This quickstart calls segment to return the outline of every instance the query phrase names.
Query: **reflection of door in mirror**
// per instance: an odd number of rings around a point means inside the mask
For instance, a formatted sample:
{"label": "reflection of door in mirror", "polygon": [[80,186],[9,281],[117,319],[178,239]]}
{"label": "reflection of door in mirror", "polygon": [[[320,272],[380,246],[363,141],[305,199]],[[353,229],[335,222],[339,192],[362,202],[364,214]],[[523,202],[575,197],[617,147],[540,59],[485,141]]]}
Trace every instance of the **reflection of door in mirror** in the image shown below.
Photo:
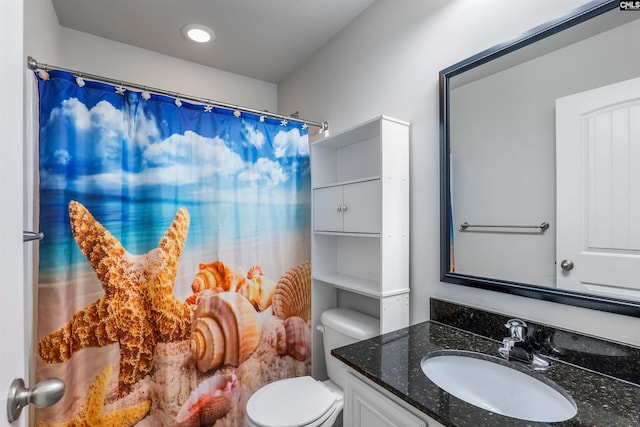
{"label": "reflection of door in mirror", "polygon": [[640,300],[640,77],[561,98],[556,101],[557,197],[557,288],[636,300]]}

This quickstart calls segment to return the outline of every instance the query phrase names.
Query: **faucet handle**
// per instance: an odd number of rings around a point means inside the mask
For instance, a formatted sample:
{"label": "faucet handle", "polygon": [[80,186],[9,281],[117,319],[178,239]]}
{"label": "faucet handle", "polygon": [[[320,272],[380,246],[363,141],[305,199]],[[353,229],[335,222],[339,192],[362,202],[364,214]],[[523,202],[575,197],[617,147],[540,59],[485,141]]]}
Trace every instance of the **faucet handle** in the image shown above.
{"label": "faucet handle", "polygon": [[511,338],[518,341],[524,341],[526,336],[527,324],[523,320],[517,319],[510,319],[504,326],[509,329],[510,335]]}

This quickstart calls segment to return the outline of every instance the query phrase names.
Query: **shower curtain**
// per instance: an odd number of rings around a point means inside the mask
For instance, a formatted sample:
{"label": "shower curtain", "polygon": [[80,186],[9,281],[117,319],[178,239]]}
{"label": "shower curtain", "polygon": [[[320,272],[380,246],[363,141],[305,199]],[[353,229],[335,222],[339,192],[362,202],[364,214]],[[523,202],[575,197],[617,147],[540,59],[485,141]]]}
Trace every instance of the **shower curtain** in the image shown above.
{"label": "shower curtain", "polygon": [[260,387],[277,379],[310,374],[310,167],[306,126],[240,111],[190,103],[180,99],[83,79],[61,70],[36,72],[39,102],[39,226],[45,237],[39,244],[36,380],[59,376],[67,385],[63,399],[50,408],[36,410],[36,425],[147,426],[241,426],[248,398]]}

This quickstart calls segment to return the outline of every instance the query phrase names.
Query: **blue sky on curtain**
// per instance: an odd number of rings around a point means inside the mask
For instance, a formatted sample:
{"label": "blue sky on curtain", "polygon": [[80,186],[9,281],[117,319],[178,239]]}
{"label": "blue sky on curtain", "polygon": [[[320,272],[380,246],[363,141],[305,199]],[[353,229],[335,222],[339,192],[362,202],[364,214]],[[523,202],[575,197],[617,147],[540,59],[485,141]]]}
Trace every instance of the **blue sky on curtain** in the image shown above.
{"label": "blue sky on curtain", "polygon": [[[99,406],[105,415],[121,417],[134,412],[132,425],[241,425],[246,399],[260,386],[275,379],[306,374],[310,365],[309,354],[293,354],[278,346],[278,334],[298,320],[305,330],[300,336],[303,351],[308,345],[309,313],[283,310],[294,304],[280,287],[293,282],[307,296],[310,279],[310,167],[306,125],[186,101],[83,79],[60,70],[37,74],[39,98],[39,195],[40,229],[45,235],[39,251],[38,377],[60,376],[74,392],[49,410],[39,410],[36,417],[48,425],[87,418],[91,404]],[[207,345],[225,346],[201,340],[199,316],[221,322],[218,333],[235,335],[216,361],[198,359],[211,356]],[[205,394],[215,407],[223,407],[216,399],[224,398],[228,409],[204,420],[190,401]],[[99,404],[88,390],[102,387],[107,397]],[[183,394],[170,394],[176,383]],[[227,323],[220,313],[235,319]]]}

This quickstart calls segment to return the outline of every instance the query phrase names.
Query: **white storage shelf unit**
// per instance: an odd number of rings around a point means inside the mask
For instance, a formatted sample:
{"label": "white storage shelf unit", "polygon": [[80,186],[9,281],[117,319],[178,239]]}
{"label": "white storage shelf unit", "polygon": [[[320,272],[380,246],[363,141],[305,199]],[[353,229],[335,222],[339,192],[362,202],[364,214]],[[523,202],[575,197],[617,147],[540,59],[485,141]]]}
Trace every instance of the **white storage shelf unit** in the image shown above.
{"label": "white storage shelf unit", "polygon": [[[313,196],[312,273],[312,308],[314,325],[318,325],[320,316],[324,310],[335,307],[346,307],[365,312],[379,318],[382,334],[408,325],[409,317],[408,295],[409,290],[409,123],[382,116],[344,132],[315,142],[311,144],[311,165]],[[318,375],[323,374],[322,335],[314,332],[314,374],[316,365],[321,366]]]}

